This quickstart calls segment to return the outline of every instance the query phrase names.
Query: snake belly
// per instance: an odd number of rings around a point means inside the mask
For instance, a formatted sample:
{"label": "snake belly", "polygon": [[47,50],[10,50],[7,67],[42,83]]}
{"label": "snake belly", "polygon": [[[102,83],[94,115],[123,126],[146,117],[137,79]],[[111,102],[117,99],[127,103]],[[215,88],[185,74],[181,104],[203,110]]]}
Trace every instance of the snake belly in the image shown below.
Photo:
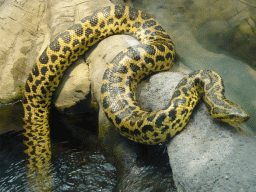
{"label": "snake belly", "polygon": [[29,156],[28,160],[30,165],[36,164],[41,166],[49,161],[51,156],[51,152],[49,134],[49,113],[51,101],[53,93],[57,88],[62,77],[66,69],[81,55],[97,42],[111,35],[118,34],[127,34],[133,36],[141,42],[141,45],[130,47],[118,54],[108,66],[105,72],[102,83],[101,92],[101,103],[105,113],[112,123],[119,129],[121,134],[137,142],[149,144],[155,144],[163,142],[174,136],[183,129],[189,120],[193,109],[200,98],[203,97],[206,104],[212,117],[225,121],[233,123],[242,123],[248,119],[248,115],[237,105],[227,100],[224,95],[224,89],[221,78],[214,72],[206,70],[197,71],[187,76],[180,82],[175,91],[169,106],[165,109],[155,112],[148,112],[141,110],[136,101],[134,92],[137,84],[144,78],[152,73],[170,69],[174,59],[175,52],[173,42],[169,36],[157,22],[146,14],[136,9],[125,6],[110,6],[97,11],[90,16],[86,17],[76,24],[56,37],[54,41],[43,51],[33,68],[26,82],[23,100],[24,114],[25,144],[27,148],[25,151]]}

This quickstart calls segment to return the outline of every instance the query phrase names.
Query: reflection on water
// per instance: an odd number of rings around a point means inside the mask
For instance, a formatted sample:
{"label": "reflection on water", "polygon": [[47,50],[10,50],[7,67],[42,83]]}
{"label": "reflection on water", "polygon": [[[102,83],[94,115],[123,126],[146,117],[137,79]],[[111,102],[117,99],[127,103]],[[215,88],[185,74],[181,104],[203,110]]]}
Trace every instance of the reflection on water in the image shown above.
{"label": "reflection on water", "polygon": [[[92,148],[88,149],[85,146],[74,144],[70,141],[54,142],[52,147],[53,151],[52,163],[54,168],[53,173],[54,191],[111,191],[116,184],[115,168],[113,166],[106,162],[104,156],[99,151],[99,149]],[[23,148],[22,137],[20,133],[13,133],[9,132],[0,136],[1,145],[0,152],[0,192],[6,192],[29,191],[29,187],[26,183],[26,173],[27,169],[25,165],[25,156],[23,153]]]}

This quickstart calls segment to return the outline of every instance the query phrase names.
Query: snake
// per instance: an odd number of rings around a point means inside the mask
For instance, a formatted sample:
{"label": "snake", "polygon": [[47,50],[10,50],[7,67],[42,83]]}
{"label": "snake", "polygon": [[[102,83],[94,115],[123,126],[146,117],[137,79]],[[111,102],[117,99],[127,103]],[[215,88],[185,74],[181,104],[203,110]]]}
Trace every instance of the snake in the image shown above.
{"label": "snake", "polygon": [[234,124],[240,124],[245,122],[249,119],[249,115],[241,109],[240,105],[234,103],[228,100],[224,94],[225,91],[223,81],[219,75],[213,71],[204,69],[192,72],[182,79],[178,84],[167,107],[161,110],[148,112],[143,110],[137,102],[135,94],[137,85],[145,78],[154,73],[171,69],[175,56],[175,47],[170,37],[162,27],[151,17],[142,11],[126,6],[116,6],[105,7],[84,18],[57,36],[46,48],[39,57],[32,69],[25,84],[23,98],[22,102],[24,110],[24,142],[26,147],[25,152],[28,156],[28,166],[38,169],[42,168],[51,160],[51,152],[49,119],[52,97],[60,82],[66,69],[92,46],[96,43],[112,35],[119,34],[127,34],[137,39],[141,44],[127,48],[115,56],[113,60],[109,63],[104,73],[102,81],[100,103],[107,117],[122,135],[133,141],[146,144],[157,144],[165,142],[177,135],[185,126],[189,122],[193,109],[202,97],[211,116],[215,119]]}

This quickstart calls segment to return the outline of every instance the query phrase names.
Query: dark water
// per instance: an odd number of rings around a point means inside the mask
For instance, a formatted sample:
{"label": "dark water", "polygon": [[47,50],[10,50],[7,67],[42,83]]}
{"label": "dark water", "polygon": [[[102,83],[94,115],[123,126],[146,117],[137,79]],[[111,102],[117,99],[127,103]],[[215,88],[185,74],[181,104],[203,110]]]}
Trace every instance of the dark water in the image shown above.
{"label": "dark water", "polygon": [[[100,144],[98,140],[97,115],[93,114],[74,114],[64,115],[57,112],[55,108],[52,108],[50,118],[52,153],[51,175],[53,176],[54,192],[65,191],[87,191],[91,192],[106,191],[119,191],[120,188],[123,191],[176,191],[169,163],[169,159],[163,148],[158,146],[146,146],[142,145],[144,149],[138,149],[141,153],[137,154],[141,166],[137,167],[139,164],[135,164],[129,168],[130,174],[125,174],[119,182],[117,182],[117,173],[115,168],[112,164],[107,162],[104,155],[100,151]],[[31,191],[31,187],[27,183],[27,177],[26,156],[24,153],[23,137],[21,131],[0,134],[0,192],[6,192]],[[21,130],[22,128],[21,122],[22,116],[21,104],[16,104],[12,110],[14,113],[7,113],[5,117],[10,122],[12,122]],[[118,158],[116,160],[120,166],[123,162]],[[121,150],[127,150],[127,153],[132,150],[125,148]],[[129,155],[127,157],[133,156],[133,152]],[[12,114],[16,119],[11,118]],[[120,152],[120,154],[128,154]],[[125,164],[120,167],[125,167]]]}
{"label": "dark water", "polygon": [[[53,172],[55,191],[111,191],[116,184],[116,177],[115,168],[110,164],[106,162],[104,156],[100,153],[99,149],[90,147],[89,149],[85,146],[78,142],[74,142],[70,140],[60,141],[56,141],[52,143],[53,152],[52,163],[54,168]],[[0,138],[0,192],[8,192],[29,191],[29,188],[26,182],[26,173],[27,169],[25,165],[26,161],[23,152],[23,148],[22,137],[20,133],[9,132],[1,135]]]}

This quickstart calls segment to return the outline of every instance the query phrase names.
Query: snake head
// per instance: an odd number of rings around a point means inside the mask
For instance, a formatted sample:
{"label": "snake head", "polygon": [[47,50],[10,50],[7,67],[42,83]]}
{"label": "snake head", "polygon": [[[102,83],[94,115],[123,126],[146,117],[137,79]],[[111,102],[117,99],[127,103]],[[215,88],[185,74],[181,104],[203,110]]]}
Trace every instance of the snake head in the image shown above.
{"label": "snake head", "polygon": [[248,119],[249,121],[250,117],[246,112],[242,110],[240,106],[236,104],[232,104],[234,105],[228,109],[226,109],[221,112],[218,109],[218,114],[214,115],[212,115],[212,117],[218,120],[232,124],[240,124],[245,123]]}
{"label": "snake head", "polygon": [[250,119],[250,117],[245,111],[244,112],[238,104],[237,106],[235,106],[228,110],[229,115],[228,122],[232,124],[240,124],[244,123]]}

